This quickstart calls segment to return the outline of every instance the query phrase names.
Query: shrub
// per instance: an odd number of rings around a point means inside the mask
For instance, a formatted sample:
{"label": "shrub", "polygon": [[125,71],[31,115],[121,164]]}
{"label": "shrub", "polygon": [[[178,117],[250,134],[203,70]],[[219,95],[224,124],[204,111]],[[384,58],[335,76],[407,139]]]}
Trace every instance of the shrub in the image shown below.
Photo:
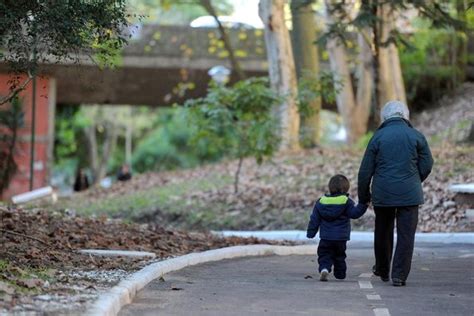
{"label": "shrub", "polygon": [[446,30],[420,30],[415,33],[408,36],[407,41],[411,46],[400,48],[400,58],[408,101],[414,109],[419,109],[439,99],[444,94],[451,91],[459,85],[462,78],[462,63],[459,63],[459,48],[462,43],[466,41],[466,37],[464,33]]}
{"label": "shrub", "polygon": [[254,157],[259,164],[264,158],[272,156],[279,144],[279,134],[278,123],[272,109],[280,103],[280,98],[269,88],[267,78],[253,78],[241,81],[230,87],[216,84],[212,84],[206,97],[189,101],[185,104],[189,111],[189,119],[196,132],[191,139],[195,145],[202,141],[206,141],[225,154],[240,159],[235,176],[235,192],[238,191],[239,174],[244,157]]}
{"label": "shrub", "polygon": [[193,167],[203,162],[215,161],[222,157],[223,154],[207,141],[202,140],[192,146],[189,144],[193,134],[195,133],[195,127],[188,125],[187,114],[183,108],[173,108],[158,111],[156,126],[145,138],[138,143],[132,158],[132,164],[135,170],[139,172],[168,170],[178,168],[188,168]]}

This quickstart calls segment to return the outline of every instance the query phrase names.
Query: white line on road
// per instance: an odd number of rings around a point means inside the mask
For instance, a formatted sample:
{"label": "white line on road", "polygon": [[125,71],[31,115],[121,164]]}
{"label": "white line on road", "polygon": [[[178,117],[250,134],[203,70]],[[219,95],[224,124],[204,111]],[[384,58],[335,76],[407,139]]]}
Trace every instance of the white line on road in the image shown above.
{"label": "white line on road", "polygon": [[361,278],[370,278],[372,277],[372,273],[363,273],[358,276]]}
{"label": "white line on road", "polygon": [[457,258],[469,258],[474,257],[474,254],[470,253],[468,254],[461,255]]}
{"label": "white line on road", "polygon": [[374,294],[368,294],[366,295],[368,300],[381,300],[381,299],[380,295]]}
{"label": "white line on road", "polygon": [[370,281],[358,281],[359,285],[361,289],[372,289],[373,287]]}
{"label": "white line on road", "polygon": [[386,308],[375,308],[374,310],[373,308],[374,314],[376,316],[390,316],[389,310]]}

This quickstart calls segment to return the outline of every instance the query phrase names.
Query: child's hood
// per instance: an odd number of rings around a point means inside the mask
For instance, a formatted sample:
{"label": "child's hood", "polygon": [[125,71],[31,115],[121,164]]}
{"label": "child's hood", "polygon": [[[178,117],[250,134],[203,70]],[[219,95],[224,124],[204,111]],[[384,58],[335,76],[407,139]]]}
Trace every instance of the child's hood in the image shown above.
{"label": "child's hood", "polygon": [[347,194],[343,194],[331,195],[327,194],[318,200],[317,204],[317,208],[319,213],[321,217],[328,221],[332,221],[336,219],[343,214],[346,208],[346,205],[349,198]]}

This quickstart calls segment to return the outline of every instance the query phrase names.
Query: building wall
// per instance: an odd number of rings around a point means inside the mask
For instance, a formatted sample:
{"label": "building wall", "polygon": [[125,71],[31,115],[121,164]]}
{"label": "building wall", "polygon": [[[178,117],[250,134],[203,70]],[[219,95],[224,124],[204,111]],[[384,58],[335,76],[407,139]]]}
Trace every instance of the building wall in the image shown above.
{"label": "building wall", "polygon": [[[55,81],[47,77],[38,77],[36,85],[36,116],[34,155],[34,177],[33,188],[35,189],[48,185],[50,174],[50,167],[52,160],[52,151],[54,139],[53,135],[54,131],[54,117],[55,99]],[[32,81],[27,86],[25,90],[20,93],[20,98],[22,102],[25,115],[25,124],[19,131],[17,144],[15,150],[15,160],[18,166],[18,171],[14,176],[7,189],[1,196],[2,200],[9,200],[11,196],[29,191],[30,171],[31,138],[32,120]],[[9,74],[0,74],[0,95],[4,96],[9,93]],[[2,105],[3,109],[9,105]]]}

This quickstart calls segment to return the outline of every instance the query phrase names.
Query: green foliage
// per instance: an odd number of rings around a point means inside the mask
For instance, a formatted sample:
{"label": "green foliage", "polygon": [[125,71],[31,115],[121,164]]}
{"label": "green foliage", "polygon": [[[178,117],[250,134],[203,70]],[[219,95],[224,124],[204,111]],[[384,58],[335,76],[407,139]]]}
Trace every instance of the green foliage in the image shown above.
{"label": "green foliage", "polygon": [[78,154],[81,130],[78,124],[78,112],[80,108],[79,106],[68,106],[64,105],[57,108],[55,120],[55,134],[54,157],[55,164],[61,164],[67,160],[74,157]]}
{"label": "green foliage", "polygon": [[189,125],[185,109],[181,108],[159,110],[154,123],[155,127],[147,136],[140,140],[134,152],[132,159],[132,164],[135,170],[139,172],[168,170],[178,168],[186,168],[193,167],[203,162],[215,161],[222,157],[222,152],[209,141],[204,139],[199,141],[192,147],[189,143],[192,136],[196,131],[195,128]]}
{"label": "green foliage", "polygon": [[11,99],[10,105],[8,108],[0,110],[0,193],[4,191],[8,187],[9,183],[17,170],[17,165],[14,159],[15,153],[15,146],[17,141],[18,131],[24,124],[24,114],[22,110],[22,101],[16,96]]}
{"label": "green foliage", "polygon": [[373,136],[374,133],[371,131],[370,131],[363,136],[357,141],[356,148],[361,149],[365,149],[368,145],[370,141]]}
{"label": "green foliage", "polygon": [[224,152],[230,156],[241,158],[251,156],[260,164],[265,157],[272,156],[279,143],[278,125],[272,110],[280,103],[280,99],[268,86],[267,79],[259,78],[254,78],[241,81],[230,87],[212,84],[206,97],[186,102],[186,106],[189,110],[190,123],[195,127],[196,131],[191,141],[196,145],[203,140],[208,140],[220,151]]}
{"label": "green foliage", "polygon": [[[389,1],[375,0],[362,2],[358,13],[355,18],[351,18],[348,10],[349,6],[343,1],[330,3],[329,11],[332,16],[339,17],[334,22],[328,25],[328,30],[320,36],[317,42],[321,45],[325,45],[330,38],[339,38],[343,43],[347,43],[349,31],[355,28],[359,30],[366,28],[374,29],[378,28],[381,21],[379,17],[374,14],[381,5],[389,5],[391,10],[398,11],[403,11],[411,8],[416,9],[420,16],[429,22],[429,27],[436,28],[453,28],[457,30],[462,30],[466,28],[466,23],[458,19],[453,17],[451,13],[454,9],[452,3],[450,4],[443,0],[424,1],[416,0],[395,0]],[[380,43],[376,40],[374,44],[382,46],[388,45],[392,42],[399,44],[403,43],[404,39],[396,28],[391,33],[386,42]]]}
{"label": "green foliage", "polygon": [[62,105],[57,108],[55,122],[55,131],[54,164],[55,174],[61,174],[61,178],[65,178],[66,182],[71,182],[78,167],[86,168],[89,167],[89,156],[88,147],[83,145],[86,141],[84,129],[93,125],[96,126],[97,133],[98,149],[100,154],[106,132],[105,128],[115,128],[117,133],[117,143],[114,151],[107,159],[107,171],[114,173],[125,161],[125,142],[126,126],[132,126],[132,144],[140,145],[145,134],[158,123],[153,122],[154,113],[151,109],[144,107],[114,106],[103,106],[86,105],[82,106],[74,105]]}
{"label": "green foliage", "polygon": [[[155,23],[157,22],[164,25],[178,25],[189,24],[192,20],[201,16],[208,15],[207,11],[201,5],[199,0],[129,0],[129,4],[133,12],[137,12],[144,17],[145,22]],[[219,15],[230,15],[232,11],[232,6],[228,0],[213,0],[212,3]]]}
{"label": "green foliage", "polygon": [[91,57],[94,61],[101,69],[108,68],[114,69],[118,67],[122,66],[123,62],[122,53],[122,46],[117,39],[113,39],[103,43],[93,43],[92,47],[96,53]]}
{"label": "green foliage", "polygon": [[135,171],[142,172],[153,170],[157,171],[181,168],[190,168],[205,162],[217,161],[225,155],[239,158],[249,156],[253,156],[259,161],[272,154],[278,142],[276,123],[270,111],[273,105],[279,100],[268,87],[265,79],[254,79],[238,83],[233,87],[228,87],[213,85],[205,98],[188,101],[185,108],[159,109],[154,124],[155,128],[137,144],[133,155],[132,164]]}
{"label": "green foliage", "polygon": [[330,71],[320,71],[319,74],[314,74],[310,72],[304,72],[302,77],[298,84],[298,108],[300,113],[303,117],[307,117],[313,115],[314,110],[310,105],[311,101],[319,97],[326,103],[334,103],[337,95],[342,88],[343,82],[335,77]]}
{"label": "green foliage", "polygon": [[462,67],[462,63],[459,63],[458,58],[459,47],[466,42],[466,36],[464,33],[446,30],[438,30],[424,29],[407,36],[406,40],[410,46],[400,48],[400,59],[409,103],[416,107],[421,107],[438,99],[447,92],[452,91],[460,83]]}
{"label": "green foliage", "polygon": [[[90,1],[55,1],[39,0],[37,1],[0,1],[0,8],[0,45],[4,50],[0,57],[1,61],[6,62],[15,73],[34,73],[39,62],[55,60],[75,59],[74,54],[81,53],[91,55],[98,51],[104,58],[114,57],[114,50],[120,49],[127,41],[122,31],[127,25],[126,0]],[[17,89],[20,79],[15,79],[11,84],[11,90]]]}

